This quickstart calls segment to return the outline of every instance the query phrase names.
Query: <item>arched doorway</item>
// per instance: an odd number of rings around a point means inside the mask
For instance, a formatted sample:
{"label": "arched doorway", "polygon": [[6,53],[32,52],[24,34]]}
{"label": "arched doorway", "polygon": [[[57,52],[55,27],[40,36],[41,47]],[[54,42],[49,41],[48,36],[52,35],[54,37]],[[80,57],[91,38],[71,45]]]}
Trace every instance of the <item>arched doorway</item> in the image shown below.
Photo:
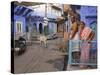
{"label": "arched doorway", "polygon": [[35,22],[33,25],[33,32],[35,32],[36,34],[37,30],[37,26]]}
{"label": "arched doorway", "polygon": [[42,34],[43,30],[42,23],[40,23],[39,26],[39,33]]}

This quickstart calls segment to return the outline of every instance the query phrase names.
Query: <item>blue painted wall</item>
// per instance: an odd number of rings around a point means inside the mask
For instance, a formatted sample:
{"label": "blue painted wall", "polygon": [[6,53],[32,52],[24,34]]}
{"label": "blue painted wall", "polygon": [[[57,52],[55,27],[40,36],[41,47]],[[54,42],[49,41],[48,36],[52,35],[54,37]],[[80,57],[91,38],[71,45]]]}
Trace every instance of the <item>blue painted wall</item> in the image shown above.
{"label": "blue painted wall", "polygon": [[[39,24],[42,23],[42,27],[44,31],[44,25],[43,27],[44,22],[43,17],[40,21],[40,18],[34,18],[36,19],[32,18],[31,19],[30,24],[32,28],[35,22],[36,23],[36,27],[38,32],[39,32]],[[27,24],[29,24],[29,21],[27,21]],[[36,16],[35,14],[34,16]]]}
{"label": "blue painted wall", "polygon": [[90,18],[85,18],[88,16],[95,16],[96,17],[97,15],[97,7],[95,6],[81,6],[80,12],[81,18],[81,20],[85,22],[87,26],[90,26],[90,22],[91,24],[92,22],[97,20],[97,18],[93,18],[94,17]]}
{"label": "blue painted wall", "polygon": [[16,15],[14,15],[14,34],[16,31],[16,21],[21,21],[22,23],[22,32],[26,32],[26,24],[25,17],[20,16]]}
{"label": "blue painted wall", "polygon": [[[95,33],[95,41],[97,38],[97,6],[81,6],[80,14],[81,16],[81,20],[85,22],[85,24],[93,29]],[[87,16],[88,16],[88,17],[87,18]],[[91,25],[91,23],[92,23],[92,24]],[[93,23],[94,23],[94,24],[93,25]]]}

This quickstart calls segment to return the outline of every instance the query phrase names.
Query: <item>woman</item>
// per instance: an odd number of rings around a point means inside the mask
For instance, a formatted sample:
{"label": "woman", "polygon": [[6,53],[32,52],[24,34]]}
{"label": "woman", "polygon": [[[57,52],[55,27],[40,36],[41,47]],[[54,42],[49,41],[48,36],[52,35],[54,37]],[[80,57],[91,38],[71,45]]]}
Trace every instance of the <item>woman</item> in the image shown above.
{"label": "woman", "polygon": [[89,52],[91,43],[89,42],[93,39],[94,35],[94,34],[91,28],[85,26],[85,24],[82,20],[80,23],[80,40],[82,41],[81,46],[81,54],[80,59],[81,63],[80,67],[82,68],[86,68],[87,66],[84,64],[88,63],[89,59]]}

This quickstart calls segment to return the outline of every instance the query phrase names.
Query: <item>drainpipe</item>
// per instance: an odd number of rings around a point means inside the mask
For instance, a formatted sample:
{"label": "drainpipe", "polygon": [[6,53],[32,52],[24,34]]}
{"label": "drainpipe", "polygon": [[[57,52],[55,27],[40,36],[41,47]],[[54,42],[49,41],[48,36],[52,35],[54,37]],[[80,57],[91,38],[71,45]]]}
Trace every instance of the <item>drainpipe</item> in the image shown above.
{"label": "drainpipe", "polygon": [[[66,54],[64,55],[64,66],[63,66],[63,71],[66,71],[67,70],[67,65],[68,65],[68,47],[69,47],[69,44],[68,44],[69,43],[69,40],[66,41],[66,46],[67,46],[66,51],[65,51]],[[67,24],[67,27],[66,29],[68,33],[68,24]],[[66,24],[66,19],[64,23]],[[64,36],[64,32],[63,32],[63,36]],[[65,29],[63,28],[63,29]],[[64,27],[64,26],[63,26]]]}
{"label": "drainpipe", "polygon": [[47,35],[48,33],[48,25],[47,12],[47,2],[45,5],[45,11],[44,24],[44,35]]}

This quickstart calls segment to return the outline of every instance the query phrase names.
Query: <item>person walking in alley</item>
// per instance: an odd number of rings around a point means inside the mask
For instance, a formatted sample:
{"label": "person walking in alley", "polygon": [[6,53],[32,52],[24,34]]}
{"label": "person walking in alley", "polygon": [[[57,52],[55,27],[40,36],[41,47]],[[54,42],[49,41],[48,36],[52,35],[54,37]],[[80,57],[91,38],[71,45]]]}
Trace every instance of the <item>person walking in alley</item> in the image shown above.
{"label": "person walking in alley", "polygon": [[80,23],[80,40],[82,41],[81,45],[81,49],[80,47],[81,51],[80,61],[81,63],[80,68],[86,68],[88,67],[85,65],[83,65],[89,62],[89,55],[91,43],[90,42],[93,38],[94,37],[94,33],[91,28],[87,27],[86,26],[84,22],[82,20]]}

